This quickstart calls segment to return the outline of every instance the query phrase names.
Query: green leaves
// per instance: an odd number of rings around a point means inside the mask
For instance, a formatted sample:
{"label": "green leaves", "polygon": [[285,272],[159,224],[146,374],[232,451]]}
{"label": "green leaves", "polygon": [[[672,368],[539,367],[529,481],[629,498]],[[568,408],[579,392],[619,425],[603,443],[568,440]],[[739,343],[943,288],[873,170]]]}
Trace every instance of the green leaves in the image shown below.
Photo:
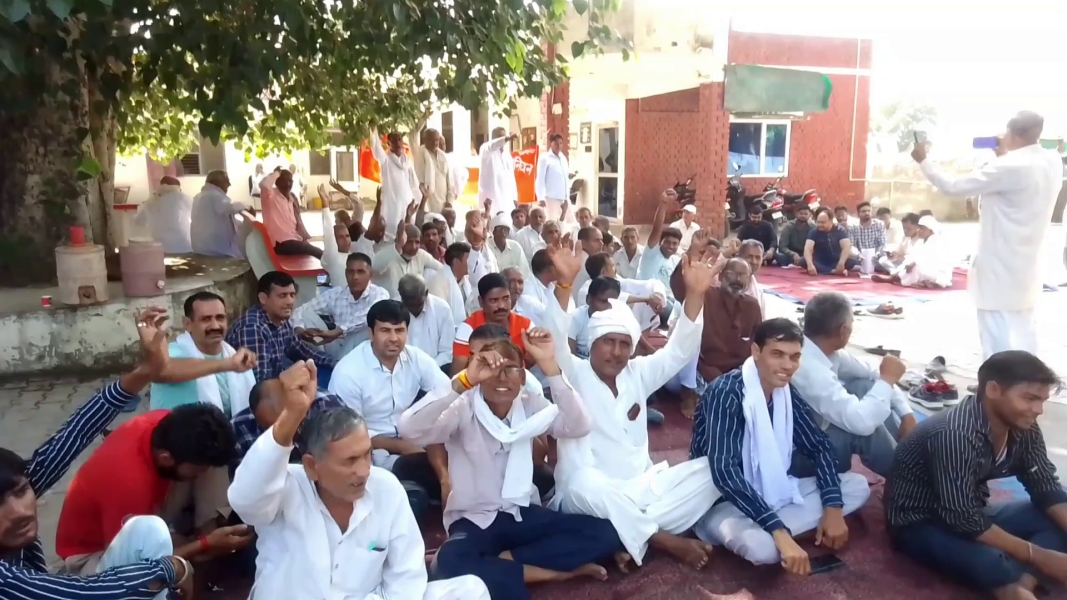
{"label": "green leaves", "polygon": [[76,179],[79,181],[86,181],[97,177],[102,173],[102,168],[99,162],[94,158],[90,156],[83,156],[80,161],[76,169]]}
{"label": "green leaves", "polygon": [[588,0],[573,0],[573,5],[578,15],[585,15],[589,7]]}
{"label": "green leaves", "polygon": [[571,53],[573,58],[578,58],[584,53],[585,47],[585,43],[576,41],[571,43]]}

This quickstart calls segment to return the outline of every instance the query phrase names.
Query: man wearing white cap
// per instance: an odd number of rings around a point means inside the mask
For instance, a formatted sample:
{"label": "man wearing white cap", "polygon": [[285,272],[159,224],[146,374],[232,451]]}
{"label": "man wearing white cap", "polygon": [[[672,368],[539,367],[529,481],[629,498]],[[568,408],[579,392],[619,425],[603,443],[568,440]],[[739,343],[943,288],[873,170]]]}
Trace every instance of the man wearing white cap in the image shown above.
{"label": "man wearing white cap", "polygon": [[679,252],[684,253],[689,247],[691,243],[693,235],[700,230],[700,226],[695,222],[696,208],[694,204],[688,204],[683,207],[682,218],[670,224],[670,226],[679,230],[682,234],[682,238],[679,246]]}
{"label": "man wearing white cap", "polygon": [[1041,261],[1039,256],[1058,193],[1062,185],[1062,162],[1055,152],[1042,148],[1039,142],[1043,128],[1043,116],[1024,110],[1010,120],[1001,138],[997,157],[976,172],[956,179],[947,178],[927,158],[927,144],[917,144],[911,153],[928,180],[944,194],[959,197],[981,196],[981,210],[979,243],[968,281],[978,312],[978,324],[984,359],[1004,350],[1024,350],[1034,353],[1038,349],[1034,310],[1041,287]]}
{"label": "man wearing white cap", "polygon": [[591,433],[579,439],[559,440],[553,508],[610,519],[617,531],[630,558],[640,566],[649,544],[698,569],[706,565],[712,548],[707,543],[678,535],[691,528],[720,496],[713,485],[708,461],[705,457],[670,467],[664,462],[654,465],[649,455],[646,415],[648,397],[698,354],[701,337],[704,297],[714,278],[709,264],[683,258],[687,293],[677,327],[664,348],[650,356],[631,358],[640,338],[640,328],[628,306],[615,300],[609,309],[591,315],[587,328],[591,342],[589,360],[572,356],[566,341],[571,317],[563,309],[570,304],[571,287],[582,265],[580,242],[571,253],[555,246],[548,249],[559,277],[554,293],[556,301],[547,303],[546,324],[557,344],[556,358],[562,371],[582,397],[591,416]]}
{"label": "man wearing white cap", "polygon": [[953,265],[946,257],[946,249],[942,247],[939,222],[929,214],[919,219],[917,232],[911,248],[900,265],[889,276],[876,274],[872,276],[872,280],[881,282],[896,283],[906,287],[937,288],[947,288],[952,286]]}
{"label": "man wearing white cap", "polygon": [[511,218],[505,213],[499,213],[490,221],[490,227],[492,239],[488,245],[496,261],[497,268],[501,271],[509,267],[513,267],[519,270],[524,277],[528,277],[530,273],[528,260],[520,244],[516,241],[509,238],[512,228]]}

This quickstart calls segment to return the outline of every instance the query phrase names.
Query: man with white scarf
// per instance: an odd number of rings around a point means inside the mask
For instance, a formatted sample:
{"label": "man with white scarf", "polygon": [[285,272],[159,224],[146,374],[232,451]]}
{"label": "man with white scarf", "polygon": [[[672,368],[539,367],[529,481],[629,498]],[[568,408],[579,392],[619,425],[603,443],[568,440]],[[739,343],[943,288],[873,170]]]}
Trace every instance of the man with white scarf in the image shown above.
{"label": "man with white scarf", "polygon": [[193,199],[182,191],[180,182],[177,178],[166,176],[160,180],[160,186],[150,198],[138,206],[134,221],[139,226],[148,228],[153,240],[163,245],[164,252],[168,254],[180,254],[192,252],[190,228],[192,215]]}
{"label": "man with white scarf", "polygon": [[[695,417],[690,458],[707,458],[715,484],[724,496],[694,527],[698,537],[710,543],[723,546],[756,565],[781,563],[788,572],[804,576],[812,573],[808,554],[794,541],[794,536],[816,529],[815,543],[838,551],[848,542],[848,530],[843,517],[863,506],[870,494],[866,477],[850,472],[838,476],[834,450],[830,440],[818,425],[815,414],[789,382],[800,363],[804,337],[799,327],[789,319],[777,318],[762,322],[753,335],[752,356],[740,367],[716,379],[705,392]],[[789,474],[794,449],[815,463],[816,476],[797,479]]]}
{"label": "man with white scarf", "polygon": [[[257,573],[251,596],[258,600],[289,600],[309,598],[356,598],[364,600],[490,600],[486,586],[473,575],[428,583],[423,539],[401,483],[389,471],[371,465],[371,439],[362,417],[349,407],[330,408],[307,414],[316,397],[316,371],[313,363],[300,361],[280,375],[285,396],[284,407],[276,422],[254,443],[239,466],[229,491],[230,503],[244,522],[255,528],[257,535]],[[303,464],[288,465],[298,431]]]}
{"label": "man with white scarf", "polygon": [[403,412],[398,428],[400,435],[420,445],[444,444],[448,452],[451,492],[444,507],[444,524],[450,536],[436,556],[438,573],[446,578],[473,574],[485,582],[494,600],[526,600],[531,596],[525,585],[584,576],[604,580],[608,573],[598,563],[609,559],[622,548],[617,534],[609,521],[585,515],[565,514],[541,507],[534,481],[533,444],[536,437],[546,433],[560,440],[586,436],[591,429],[590,417],[571,385],[565,380],[556,361],[552,337],[545,329],[533,329],[522,333],[525,348],[548,378],[554,402],[526,390],[522,351],[508,339],[491,341],[448,385],[430,392],[423,401]]}
{"label": "man with white scarf", "polygon": [[228,326],[225,301],[215,293],[203,291],[188,297],[184,304],[183,332],[169,346],[170,360],[151,385],[151,409],[171,409],[181,405],[201,402],[215,405],[229,419],[248,407],[248,396],[256,381],[252,370],[256,364],[256,355],[244,347],[237,351],[223,340]]}
{"label": "man with white scarf", "polygon": [[418,179],[428,190],[426,201],[426,210],[433,213],[438,213],[444,208],[445,204],[454,202],[457,194],[455,184],[446,153],[442,148],[444,140],[440,133],[436,130],[431,128],[424,131],[422,135],[423,144],[416,150],[414,161]]}
{"label": "man with white scarf", "polygon": [[649,544],[698,569],[706,565],[712,548],[707,543],[678,536],[694,525],[720,495],[714,488],[706,459],[694,460],[670,467],[665,461],[654,465],[648,451],[647,398],[669,380],[681,366],[698,355],[704,298],[713,279],[710,264],[685,259],[684,275],[687,285],[684,312],[666,346],[651,356],[632,358],[640,337],[640,327],[628,307],[616,301],[609,310],[596,313],[589,321],[591,345],[589,361],[571,355],[566,341],[571,318],[562,308],[569,305],[574,281],[582,266],[580,242],[572,252],[551,246],[550,253],[559,278],[554,292],[557,302],[549,302],[546,321],[557,346],[556,358],[562,371],[583,398],[594,422],[590,434],[577,440],[559,440],[556,473],[557,491],[552,503],[566,512],[588,514],[611,520],[631,558],[640,566]]}

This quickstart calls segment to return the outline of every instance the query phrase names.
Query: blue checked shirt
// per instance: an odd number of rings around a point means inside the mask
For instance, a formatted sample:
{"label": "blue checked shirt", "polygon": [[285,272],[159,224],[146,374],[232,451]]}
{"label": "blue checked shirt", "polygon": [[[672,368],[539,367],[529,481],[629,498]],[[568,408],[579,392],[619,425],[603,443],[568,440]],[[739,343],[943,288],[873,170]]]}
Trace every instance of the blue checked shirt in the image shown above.
{"label": "blue checked shirt", "polygon": [[256,380],[261,381],[277,378],[285,367],[285,359],[298,360],[312,359],[318,367],[333,368],[337,361],[324,351],[298,338],[295,333],[292,323],[288,320],[277,326],[271,322],[262,306],[256,305],[235,321],[226,336],[226,342],[235,349],[246,348],[255,353],[257,358],[257,363],[253,370]]}
{"label": "blue checked shirt", "polygon": [[[250,408],[246,408],[235,416],[232,420],[232,424],[236,437],[237,461],[242,460],[254,443],[266,430],[260,427]],[[343,402],[338,396],[319,390],[317,396],[309,410],[309,415],[322,410],[344,406]],[[295,448],[290,462],[300,462],[300,452]],[[295,436],[299,439],[299,435]]]}
{"label": "blue checked shirt", "polygon": [[[702,396],[695,415],[689,458],[708,457],[714,483],[722,494],[724,500],[729,502],[769,533],[786,526],[745,478],[742,459],[745,422],[742,406],[745,391],[740,367],[723,375],[710,383]],[[824,507],[842,507],[843,503],[832,444],[825,432],[818,426],[813,413],[794,387],[790,386],[793,409],[793,440],[796,451],[809,458],[815,466],[817,484]]]}
{"label": "blue checked shirt", "polygon": [[[168,559],[157,559],[111,569],[86,577],[52,575],[47,572],[43,549],[39,537],[31,545],[23,549],[12,559],[0,559],[0,599],[43,600],[151,600],[160,594],[159,590],[151,590],[149,586],[162,583],[169,585],[175,582],[176,574]],[[27,463],[25,475],[38,499],[63,477],[74,461],[136,396],[126,392],[115,382],[104,388],[71,415],[58,431],[36,450]]]}

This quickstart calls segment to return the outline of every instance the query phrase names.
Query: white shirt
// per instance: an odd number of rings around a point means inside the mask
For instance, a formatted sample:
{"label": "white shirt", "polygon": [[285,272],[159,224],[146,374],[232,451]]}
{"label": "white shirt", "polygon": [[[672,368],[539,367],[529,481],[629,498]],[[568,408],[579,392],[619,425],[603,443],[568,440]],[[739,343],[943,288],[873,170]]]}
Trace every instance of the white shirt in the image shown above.
{"label": "white shirt", "polygon": [[212,184],[205,184],[201,192],[193,200],[191,210],[190,234],[192,252],[198,255],[243,258],[244,254],[240,246],[234,217],[242,211],[250,209],[247,205],[233,201],[219,188]]}
{"label": "white shirt", "polygon": [[495,259],[498,270],[501,271],[509,267],[515,267],[522,273],[525,279],[530,276],[530,269],[528,259],[519,243],[511,239],[505,240],[505,249],[501,251],[494,240],[490,239],[486,243],[489,247]]}
{"label": "white shirt", "polygon": [[485,199],[492,199],[491,216],[501,212],[508,214],[517,206],[518,198],[517,185],[515,175],[515,162],[507,146],[508,138],[502,137],[484,143],[479,150],[480,166],[478,196],[478,205],[483,206]]}
{"label": "white shirt", "polygon": [[678,253],[685,253],[688,249],[691,243],[692,238],[695,233],[701,229],[695,218],[689,226],[686,226],[684,219],[679,219],[668,226],[678,229],[681,232],[682,236],[678,249]]}
{"label": "white shirt", "polygon": [[494,254],[488,247],[492,244],[491,240],[486,240],[479,249],[472,248],[468,256],[468,277],[472,290],[472,294],[476,298],[478,294],[478,283],[483,276],[489,273],[501,271]]}
{"label": "white shirt", "polygon": [[158,192],[139,206],[135,216],[135,221],[138,225],[149,229],[153,240],[162,244],[165,254],[183,254],[192,252],[190,231],[193,200],[177,186],[164,184],[160,186]]}
{"label": "white shirt", "polygon": [[399,156],[384,149],[376,131],[370,135],[370,144],[373,156],[379,162],[381,173],[382,209],[380,213],[385,221],[385,241],[392,241],[399,224],[403,219],[408,206],[417,198],[421,197],[417,176],[411,160],[405,152]]}
{"label": "white shirt", "polygon": [[557,153],[550,150],[540,154],[537,167],[537,173],[535,181],[535,193],[538,200],[555,200],[569,201],[570,194],[569,185],[569,164],[566,156],[561,152]]}
{"label": "white shirt", "polygon": [[[434,359],[420,348],[408,345],[402,350],[392,371],[387,370],[375,355],[370,342],[365,341],[340,360],[334,370],[329,386],[329,391],[337,395],[348,405],[364,417],[371,437],[379,436],[396,437],[399,417],[414,401],[419,390],[428,391],[449,383],[449,378],[442,372]],[[373,463],[378,466],[391,467],[397,457],[384,450],[373,450]]]}
{"label": "white shirt", "polygon": [[545,312],[548,300],[556,301],[553,296],[556,283],[551,283],[546,287],[535,275],[524,280],[524,290],[519,302],[515,308],[515,312],[531,320],[534,326],[543,326],[545,321]]}
{"label": "white shirt", "polygon": [[536,231],[527,225],[514,234],[513,238],[521,247],[528,262],[532,260],[534,254],[539,250],[546,248],[547,245],[541,235],[541,232]]}
{"label": "white shirt", "polygon": [[[571,318],[570,329],[568,333],[569,338],[575,340],[575,344],[577,356],[584,358],[588,358],[591,341],[588,334],[587,327],[590,317],[588,305],[579,306]],[[624,301],[621,297],[619,301]]]}
{"label": "white shirt", "polygon": [[669,301],[675,301],[670,285],[670,278],[681,259],[681,254],[676,254],[665,257],[657,244],[656,248],[648,248],[642,254],[639,264],[637,280],[656,279],[663,284]]}
{"label": "white shirt", "polygon": [[1034,144],[1006,153],[972,174],[955,179],[946,178],[928,159],[921,164],[922,171],[929,181],[945,195],[964,197],[981,195],[978,248],[967,280],[978,310],[1003,311],[1025,311],[1034,309],[1041,286],[1041,248],[1063,180],[1063,165],[1057,153]]}
{"label": "white shirt", "polygon": [[[850,433],[861,436],[871,435],[894,412],[901,417],[914,412],[904,395],[882,379],[878,371],[845,351],[839,351],[828,357],[813,341],[805,337],[799,369],[794,374],[792,383],[803,398],[818,415],[823,430],[831,423]],[[844,384],[854,380],[872,381],[873,385],[864,397],[859,398],[846,391]]]}
{"label": "white shirt", "polygon": [[345,338],[361,342],[369,338],[370,333],[367,323],[367,315],[371,307],[378,301],[388,299],[389,295],[384,289],[370,282],[358,299],[353,298],[351,290],[346,285],[323,290],[316,297],[293,312],[291,320],[294,328],[306,328],[306,318],[307,314],[330,315],[336,324],[344,333]]}
{"label": "white shirt", "polygon": [[415,165],[419,181],[427,186],[429,191],[426,208],[428,212],[440,212],[446,202],[451,203],[455,201],[456,195],[455,184],[446,153],[439,149],[431,152],[426,146],[420,146],[417,150]]}
{"label": "white shirt", "polygon": [[451,308],[446,301],[428,293],[422,311],[418,316],[412,314],[408,330],[408,344],[422,350],[428,355],[434,358],[439,367],[451,363],[453,358],[452,345],[455,329],[455,325]]}
{"label": "white shirt", "polygon": [[468,277],[464,276],[461,281],[457,281],[451,268],[447,266],[437,271],[435,275],[427,280],[427,288],[429,293],[445,301],[452,312],[454,323],[460,323],[468,317],[471,311],[467,308],[470,304],[470,299],[473,294]]}
{"label": "white shirt", "polygon": [[898,219],[890,218],[890,222],[886,229],[886,236],[885,250],[890,251],[896,251],[905,238],[904,232],[902,224]]}
{"label": "white shirt", "polygon": [[426,251],[420,248],[414,257],[408,258],[397,251],[395,245],[391,245],[378,252],[374,258],[373,270],[376,283],[387,290],[391,297],[395,299],[399,298],[398,283],[403,276],[409,274],[424,276],[426,270],[435,271],[442,269],[443,265]]}
{"label": "white shirt", "polygon": [[326,509],[302,465],[288,465],[291,447],[284,447],[275,442],[272,427],[256,440],[237,469],[228,493],[230,505],[243,521],[256,529],[257,569],[253,595],[256,600],[292,600],[297,598],[366,599],[396,598],[422,600],[426,592],[425,547],[419,527],[411,511],[406,492],[395,476],[383,469],[371,467],[364,497],[356,502],[346,531],[342,531]]}
{"label": "white shirt", "polygon": [[756,279],[755,275],[751,275],[749,286],[744,290],[744,294],[753,297],[759,303],[761,311],[761,315],[766,315],[764,292]]}
{"label": "white shirt", "polygon": [[644,246],[639,244],[632,260],[628,258],[625,248],[621,248],[612,256],[616,266],[617,273],[620,278],[637,279],[639,266],[641,258],[645,250]]}

